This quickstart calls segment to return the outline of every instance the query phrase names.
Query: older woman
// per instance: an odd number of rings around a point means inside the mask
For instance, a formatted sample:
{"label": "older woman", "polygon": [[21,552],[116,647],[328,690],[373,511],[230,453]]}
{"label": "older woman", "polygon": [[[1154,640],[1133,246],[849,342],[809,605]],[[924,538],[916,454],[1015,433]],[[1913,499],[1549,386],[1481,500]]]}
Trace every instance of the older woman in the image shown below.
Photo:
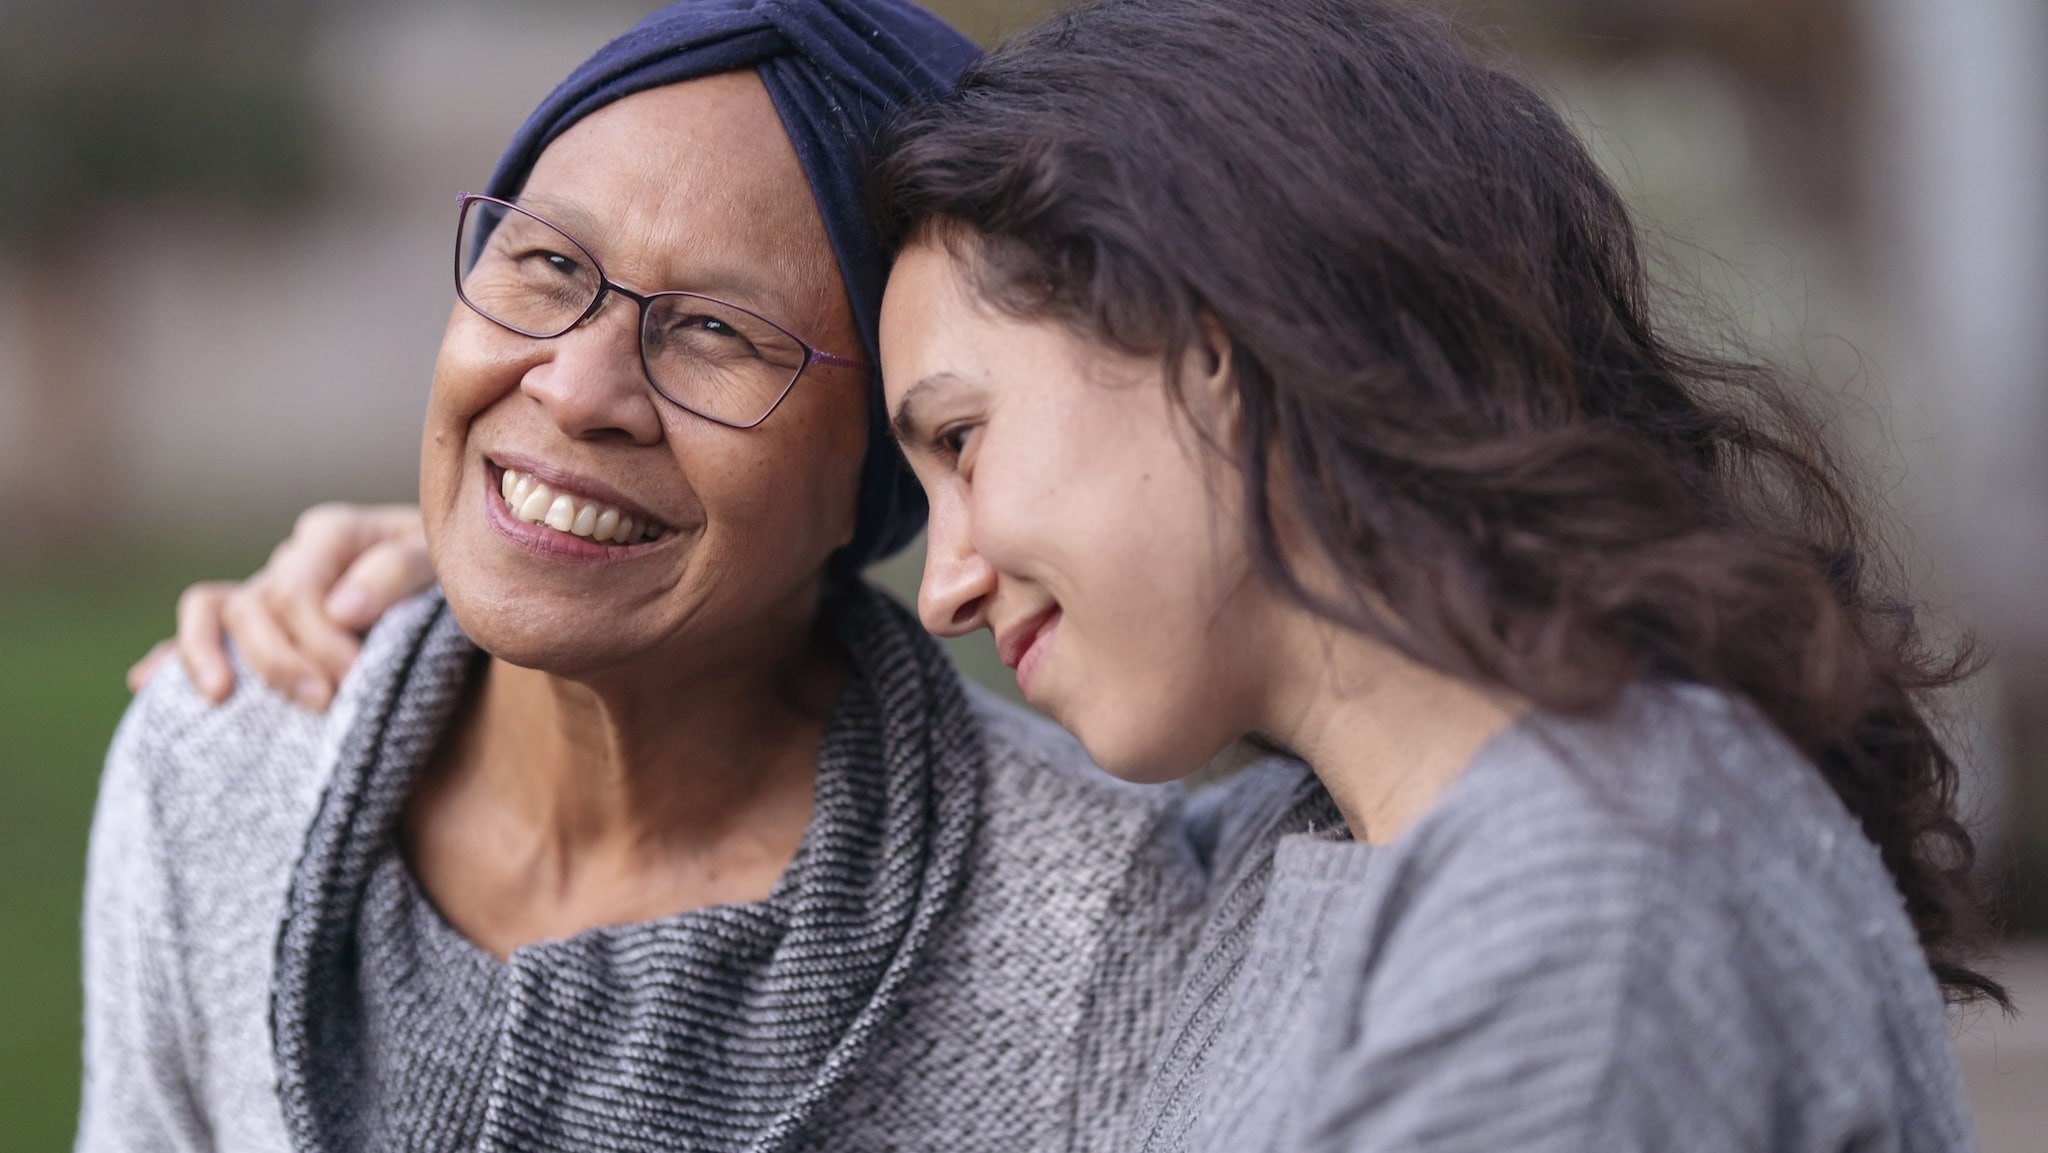
{"label": "older woman", "polygon": [[[1086,771],[1079,750],[1042,724],[969,692],[913,618],[846,576],[916,525],[870,382],[882,265],[854,194],[862,135],[894,101],[939,88],[972,49],[920,10],[886,0],[745,5],[701,0],[652,16],[573,75],[522,129],[485,196],[462,198],[455,304],[436,365],[422,446],[421,507],[441,592],[404,604],[376,629],[324,717],[248,683],[218,710],[174,674],[149,683],[115,738],[94,826],[87,903],[87,1071],[79,1148],[1024,1149],[1106,1142],[1134,1098],[1205,896],[1203,862],[1171,795],[1139,795]],[[1296,779],[1280,778],[1264,812],[1286,811]]]}

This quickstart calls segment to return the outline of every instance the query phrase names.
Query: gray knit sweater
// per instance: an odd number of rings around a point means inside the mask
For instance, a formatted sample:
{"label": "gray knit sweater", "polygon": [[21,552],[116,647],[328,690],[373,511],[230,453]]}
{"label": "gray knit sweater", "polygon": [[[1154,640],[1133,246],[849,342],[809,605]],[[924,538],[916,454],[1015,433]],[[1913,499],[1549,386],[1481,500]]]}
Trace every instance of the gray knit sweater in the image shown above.
{"label": "gray knit sweater", "polygon": [[1703,689],[1640,686],[1607,718],[1582,722],[1532,715],[1491,742],[1432,810],[1399,840],[1378,848],[1303,834],[1281,840],[1252,930],[1238,914],[1205,941],[1139,1126],[1140,1149],[1245,1153],[1267,1150],[1617,1151],[1935,1153],[1973,1145],[1939,992],[1880,857],[1819,775],[1752,710]]}
{"label": "gray knit sweater", "polygon": [[1238,881],[1312,787],[1298,768],[1268,765],[1191,812],[1177,790],[1138,790],[1106,779],[1056,728],[962,686],[937,649],[898,606],[862,591],[832,614],[856,669],[821,747],[816,815],[794,862],[766,902],[703,910],[519,950],[507,966],[469,949],[410,888],[392,834],[412,774],[428,756],[477,661],[436,595],[406,605],[379,624],[330,713],[303,714],[247,677],[228,705],[211,709],[170,669],[130,708],[109,758],[90,849],[86,922],[86,1082],[78,1147],[84,1150],[309,1148],[1016,1150],[1112,1148],[1127,1130],[1199,927],[1256,899],[1210,893],[1216,868]]}

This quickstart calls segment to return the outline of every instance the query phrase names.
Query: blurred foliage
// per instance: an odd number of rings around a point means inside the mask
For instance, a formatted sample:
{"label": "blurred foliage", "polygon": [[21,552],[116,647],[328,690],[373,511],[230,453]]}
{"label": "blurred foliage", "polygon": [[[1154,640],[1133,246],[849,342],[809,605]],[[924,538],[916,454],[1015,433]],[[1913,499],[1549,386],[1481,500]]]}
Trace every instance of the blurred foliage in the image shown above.
{"label": "blurred foliage", "polygon": [[171,199],[254,205],[286,200],[310,187],[317,147],[317,110],[306,78],[313,8],[310,4],[160,0],[144,5],[92,1],[7,0],[0,11],[0,234],[45,239],[79,226],[100,204]]}

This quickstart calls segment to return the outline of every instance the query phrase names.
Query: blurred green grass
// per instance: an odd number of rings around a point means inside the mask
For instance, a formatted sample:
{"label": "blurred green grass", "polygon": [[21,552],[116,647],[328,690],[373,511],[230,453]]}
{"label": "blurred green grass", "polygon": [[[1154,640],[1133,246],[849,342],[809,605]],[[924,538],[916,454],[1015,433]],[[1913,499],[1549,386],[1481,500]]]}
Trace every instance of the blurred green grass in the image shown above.
{"label": "blurred green grass", "polygon": [[78,559],[25,572],[0,572],[0,1150],[45,1151],[69,1147],[75,1126],[80,1058],[79,924],[85,847],[103,754],[129,697],[122,676],[130,663],[171,629],[176,592],[195,579],[247,571],[263,556],[259,548],[227,547],[201,554],[124,554]]}

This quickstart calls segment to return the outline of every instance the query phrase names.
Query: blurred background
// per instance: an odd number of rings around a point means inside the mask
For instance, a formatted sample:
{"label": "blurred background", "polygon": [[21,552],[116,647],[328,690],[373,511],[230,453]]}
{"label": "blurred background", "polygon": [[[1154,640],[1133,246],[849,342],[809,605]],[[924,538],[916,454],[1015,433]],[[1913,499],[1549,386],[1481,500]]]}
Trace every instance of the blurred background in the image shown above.
{"label": "blurred background", "polygon": [[[0,539],[0,1150],[65,1147],[75,1118],[79,1032],[78,911],[84,846],[101,755],[126,699],[122,669],[170,627],[174,593],[190,580],[247,572],[309,502],[412,500],[417,433],[436,342],[448,312],[454,193],[478,187],[524,114],[582,57],[657,3],[514,0],[0,0],[0,506],[10,527]],[[1994,652],[1987,674],[1951,703],[1991,873],[2007,894],[2011,942],[2005,969],[2031,1014],[2015,1023],[1982,1013],[1957,1022],[1986,1149],[2038,1149],[2048,1121],[2048,956],[2035,942],[2048,932],[2048,608],[2048,314],[2048,7],[2035,0],[1463,0],[1454,10],[1477,40],[1535,79],[1570,112],[1650,229],[1664,276],[1708,331],[1807,373],[1894,514],[1898,551],[1935,605]],[[930,5],[986,44],[1052,9],[1051,1],[935,0]],[[971,673],[1008,686],[985,646],[957,650]],[[908,596],[917,576],[914,554],[878,574]]]}

